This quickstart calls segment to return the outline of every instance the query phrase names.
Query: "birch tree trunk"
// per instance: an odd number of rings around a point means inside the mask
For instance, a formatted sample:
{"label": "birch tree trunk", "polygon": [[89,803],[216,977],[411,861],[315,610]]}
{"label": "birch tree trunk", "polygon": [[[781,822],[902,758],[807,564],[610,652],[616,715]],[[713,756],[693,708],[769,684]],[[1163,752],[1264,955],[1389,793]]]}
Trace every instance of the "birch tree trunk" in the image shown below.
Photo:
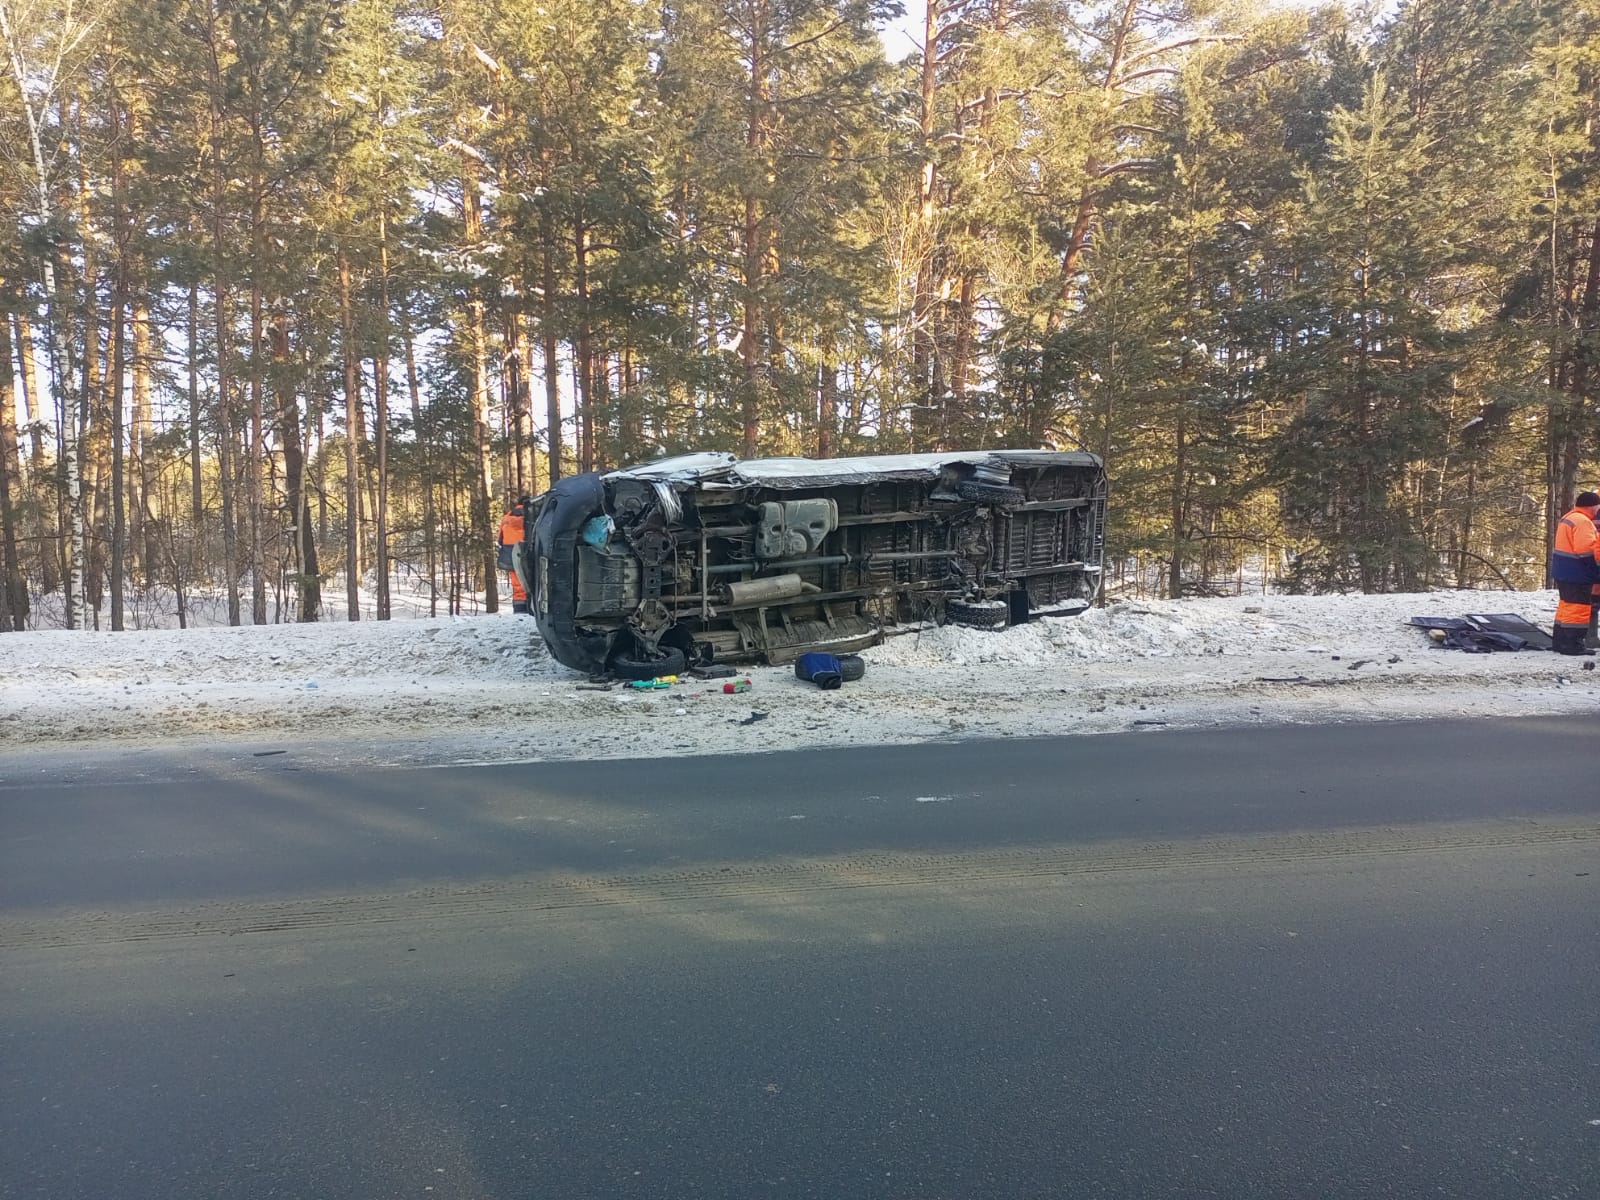
{"label": "birch tree trunk", "polygon": [[[64,249],[55,238],[40,259],[47,342],[58,410],[71,525],[69,544],[70,586],[65,609],[68,628],[82,628],[87,624],[84,588],[85,533],[82,507],[81,446],[73,384],[74,371],[63,301],[58,285],[57,260]],[[31,31],[14,29],[7,0],[0,0],[0,33],[19,92],[27,137],[27,150],[32,170],[32,219],[39,230],[50,230],[56,215],[52,198],[50,175],[44,150],[41,119],[59,88],[64,49],[49,68],[40,68],[24,59],[24,37],[31,37]],[[55,31],[59,47],[75,46],[88,37],[98,20],[98,12],[92,8]]]}

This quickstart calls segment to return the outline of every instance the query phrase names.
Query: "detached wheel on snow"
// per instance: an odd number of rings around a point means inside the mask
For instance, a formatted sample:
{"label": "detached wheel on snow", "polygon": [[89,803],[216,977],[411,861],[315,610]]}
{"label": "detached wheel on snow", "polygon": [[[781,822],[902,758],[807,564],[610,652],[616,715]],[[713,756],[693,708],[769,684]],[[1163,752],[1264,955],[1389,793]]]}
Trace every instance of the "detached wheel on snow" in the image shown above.
{"label": "detached wheel on snow", "polygon": [[660,648],[654,655],[648,655],[636,645],[626,650],[617,652],[613,658],[610,667],[611,673],[617,678],[624,681],[649,680],[659,676],[680,674],[686,670],[686,657],[682,650],[671,647]]}
{"label": "detached wheel on snow", "polygon": [[945,608],[947,619],[955,624],[980,629],[999,629],[1006,625],[1009,615],[1010,605],[1003,600],[969,601],[948,600]]}
{"label": "detached wheel on snow", "polygon": [[1025,501],[1025,494],[1021,489],[1008,485],[992,484],[969,480],[961,482],[956,485],[957,494],[967,500],[989,504],[1017,504]]}
{"label": "detached wheel on snow", "polygon": [[857,681],[864,677],[866,666],[865,662],[859,655],[848,654],[838,656],[842,681],[847,683]]}

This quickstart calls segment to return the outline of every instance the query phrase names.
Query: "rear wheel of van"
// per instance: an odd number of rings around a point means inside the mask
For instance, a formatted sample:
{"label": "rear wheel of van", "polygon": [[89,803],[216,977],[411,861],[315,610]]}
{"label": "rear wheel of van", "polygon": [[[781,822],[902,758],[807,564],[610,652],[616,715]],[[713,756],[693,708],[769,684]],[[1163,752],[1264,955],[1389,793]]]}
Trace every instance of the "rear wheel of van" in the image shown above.
{"label": "rear wheel of van", "polygon": [[1009,615],[1010,606],[1005,600],[966,601],[950,600],[946,602],[946,616],[950,623],[980,629],[998,629],[1006,626]]}

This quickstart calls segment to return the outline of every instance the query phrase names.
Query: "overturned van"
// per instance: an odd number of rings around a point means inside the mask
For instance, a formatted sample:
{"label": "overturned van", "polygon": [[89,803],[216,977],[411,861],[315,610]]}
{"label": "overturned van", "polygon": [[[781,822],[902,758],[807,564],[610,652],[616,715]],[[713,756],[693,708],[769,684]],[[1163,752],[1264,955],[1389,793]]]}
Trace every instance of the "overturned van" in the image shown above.
{"label": "overturned van", "polygon": [[812,650],[849,651],[877,643],[893,626],[930,621],[996,628],[1038,615],[1077,611],[1093,603],[1100,589],[1106,482],[1100,459],[1082,452],[978,451],[817,460],[791,458],[740,461],[719,453],[692,454],[616,471],[565,477],[535,501],[513,563],[530,597],[540,632],[557,661],[583,672],[638,678],[675,673],[695,663],[757,661],[782,664]]}

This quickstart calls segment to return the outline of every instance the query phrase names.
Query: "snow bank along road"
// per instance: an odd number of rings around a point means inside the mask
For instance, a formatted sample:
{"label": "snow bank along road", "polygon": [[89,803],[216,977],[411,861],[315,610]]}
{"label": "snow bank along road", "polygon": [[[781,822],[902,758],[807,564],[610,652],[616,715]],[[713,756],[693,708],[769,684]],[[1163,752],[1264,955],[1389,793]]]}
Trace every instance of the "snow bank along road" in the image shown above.
{"label": "snow bank along road", "polygon": [[599,691],[548,657],[530,619],[511,615],[125,633],[35,632],[0,636],[0,751],[63,746],[109,749],[186,739],[218,747],[292,744],[346,760],[400,763],[663,755],[1207,725],[1600,711],[1600,670],[1583,670],[1586,660],[1532,651],[1475,655],[1433,648],[1424,634],[1403,624],[1408,616],[1511,611],[1545,627],[1555,604],[1553,593],[1475,592],[1381,596],[1265,597],[1119,603],[1075,617],[1043,620],[998,633],[946,627],[903,634],[868,652],[865,680],[823,693],[783,668],[755,668],[751,692],[725,696],[719,683],[690,683],[659,692]]}

